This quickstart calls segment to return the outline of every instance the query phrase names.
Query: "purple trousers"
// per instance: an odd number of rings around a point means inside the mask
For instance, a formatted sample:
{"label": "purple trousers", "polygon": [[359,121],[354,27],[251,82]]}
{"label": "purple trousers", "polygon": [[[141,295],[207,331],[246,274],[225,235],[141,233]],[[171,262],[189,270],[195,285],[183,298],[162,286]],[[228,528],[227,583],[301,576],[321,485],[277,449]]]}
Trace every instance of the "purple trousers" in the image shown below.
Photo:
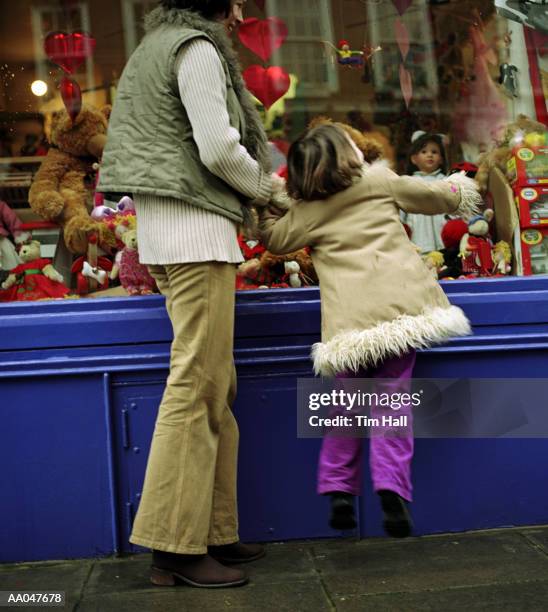
{"label": "purple trousers", "polygon": [[[407,416],[408,425],[404,436],[396,437],[377,435],[372,435],[370,441],[370,467],[374,490],[377,491],[385,489],[393,491],[408,501],[412,501],[411,466],[414,445],[411,408],[402,406],[396,416]],[[318,476],[318,494],[324,494],[336,491],[359,495],[361,491],[363,442],[362,438],[340,437],[328,433],[324,438],[320,454]],[[355,374],[343,374],[336,377],[344,384],[344,379],[359,378],[391,379],[377,383],[382,387],[382,392],[393,393],[408,393],[416,356],[415,350],[402,356],[388,359],[375,368],[360,371]],[[372,407],[371,417],[379,416],[379,408]]]}

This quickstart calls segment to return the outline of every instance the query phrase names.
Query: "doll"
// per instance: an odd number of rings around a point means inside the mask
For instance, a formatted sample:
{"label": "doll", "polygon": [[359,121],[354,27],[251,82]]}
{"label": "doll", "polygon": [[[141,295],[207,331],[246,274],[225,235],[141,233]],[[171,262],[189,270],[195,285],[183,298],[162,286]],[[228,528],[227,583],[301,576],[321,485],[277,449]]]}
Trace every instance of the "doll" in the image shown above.
{"label": "doll", "polygon": [[[447,168],[447,159],[442,136],[438,134],[427,133],[419,131],[413,134],[408,163],[407,173],[428,181],[445,179]],[[443,249],[444,245],[441,236],[441,230],[446,221],[445,215],[441,214],[435,215],[425,215],[401,212],[401,221],[410,227],[412,240],[420,249],[423,254]]]}

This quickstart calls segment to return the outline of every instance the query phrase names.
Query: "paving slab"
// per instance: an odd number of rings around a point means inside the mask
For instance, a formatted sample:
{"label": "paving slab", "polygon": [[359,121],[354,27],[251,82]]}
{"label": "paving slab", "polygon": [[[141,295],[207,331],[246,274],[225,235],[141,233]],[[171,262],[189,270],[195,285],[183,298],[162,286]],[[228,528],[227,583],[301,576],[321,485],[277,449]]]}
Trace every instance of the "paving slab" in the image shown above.
{"label": "paving slab", "polygon": [[340,596],[333,599],[338,612],[463,612],[482,612],[486,611],[501,612],[545,612],[548,606],[548,581],[505,584],[473,587],[460,587],[436,591],[408,592],[372,595]]}
{"label": "paving slab", "polygon": [[548,558],[539,547],[534,547],[519,531],[488,532],[448,535],[437,537],[413,538],[401,541],[379,539],[356,542],[348,542],[346,548],[339,543],[314,543],[315,564],[329,593],[334,597],[341,595],[352,595],[414,591],[438,590],[461,586],[462,587],[532,581],[542,581],[548,579]]}
{"label": "paving slab", "polygon": [[138,593],[134,592],[111,593],[107,595],[94,594],[85,596],[77,608],[77,612],[133,612],[137,611],[156,612],[220,612],[224,610],[248,612],[331,612],[333,609],[318,579],[310,579],[305,581],[287,583],[263,584],[251,584],[240,588],[224,589],[196,589],[183,586],[170,588],[156,588]]}
{"label": "paving slab", "polygon": [[528,538],[531,543],[537,546],[548,556],[548,527],[535,527],[533,528],[528,528],[520,530],[524,537]]}
{"label": "paving slab", "polygon": [[[19,591],[64,591],[66,604],[65,609],[70,611],[80,598],[84,586],[91,572],[94,562],[93,560],[76,560],[78,561],[5,565],[0,565],[0,590],[6,591],[10,590]],[[23,610],[20,606],[16,609]]]}

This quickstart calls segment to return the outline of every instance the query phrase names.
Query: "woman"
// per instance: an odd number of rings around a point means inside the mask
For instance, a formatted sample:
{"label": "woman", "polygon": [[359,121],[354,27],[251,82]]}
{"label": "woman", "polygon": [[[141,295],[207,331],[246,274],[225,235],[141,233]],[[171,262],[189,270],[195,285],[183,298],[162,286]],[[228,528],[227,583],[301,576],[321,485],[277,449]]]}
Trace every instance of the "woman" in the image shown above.
{"label": "woman", "polygon": [[277,181],[271,176],[266,139],[260,120],[242,79],[239,66],[227,34],[242,20],[243,0],[164,0],[145,19],[146,36],[129,60],[122,75],[110,121],[99,186],[102,192],[130,192],[135,200],[141,261],[147,264],[164,296],[174,335],[169,376],[156,423],[141,501],[129,541],[153,549],[152,582],[161,585],[173,585],[176,578],[196,587],[236,586],[247,582],[246,574],[219,562],[248,562],[264,555],[263,547],[239,543],[236,495],[238,429],[231,408],[237,388],[233,360],[234,294],[236,265],[243,261],[237,240],[237,225],[245,220],[249,204],[266,204]]}

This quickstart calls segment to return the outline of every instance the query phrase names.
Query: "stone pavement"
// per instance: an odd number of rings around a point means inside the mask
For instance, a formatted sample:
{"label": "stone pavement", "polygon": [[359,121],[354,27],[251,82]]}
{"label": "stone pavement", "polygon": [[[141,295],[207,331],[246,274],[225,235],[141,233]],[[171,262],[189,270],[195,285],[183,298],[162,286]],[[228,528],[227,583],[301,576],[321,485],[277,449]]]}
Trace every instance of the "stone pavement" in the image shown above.
{"label": "stone pavement", "polygon": [[438,612],[463,611],[531,612],[548,610],[548,526],[483,531],[412,538],[405,540],[373,539],[359,541],[348,539],[305,541],[267,545],[267,557],[248,566],[251,580],[249,585],[233,589],[209,590],[185,587],[157,588],[148,583],[149,554],[110,559],[39,563],[0,566],[0,590],[65,590],[67,599],[65,610],[84,612],[220,612],[225,610],[253,612],[289,612],[354,611],[397,612],[429,611]]}

